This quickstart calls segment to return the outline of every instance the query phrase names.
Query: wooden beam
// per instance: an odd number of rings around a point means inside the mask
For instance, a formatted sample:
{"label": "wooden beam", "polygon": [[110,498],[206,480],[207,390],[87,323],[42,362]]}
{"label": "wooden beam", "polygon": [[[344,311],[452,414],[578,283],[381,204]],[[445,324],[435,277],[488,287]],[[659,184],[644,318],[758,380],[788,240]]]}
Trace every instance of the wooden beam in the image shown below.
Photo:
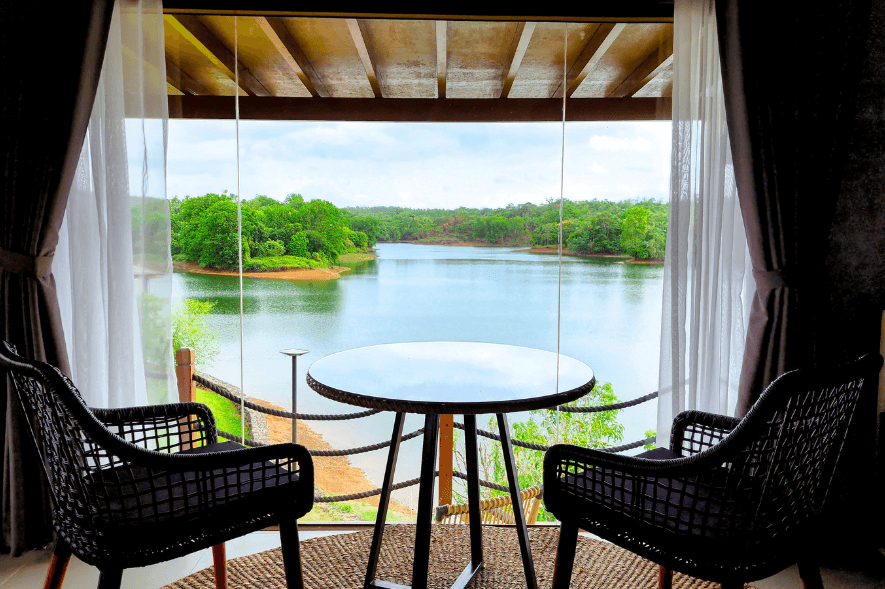
{"label": "wooden beam", "polygon": [[507,61],[509,65],[505,68],[502,83],[502,90],[500,98],[507,98],[529,44],[536,25],[536,23],[531,22],[527,23],[517,23],[517,27],[512,38]]}
{"label": "wooden beam", "polygon": [[[413,122],[529,122],[562,120],[562,100],[553,98],[541,99],[471,99],[441,100],[432,98],[395,99],[379,100],[372,98],[295,98],[273,97],[265,98],[241,97],[239,101],[240,118],[246,120],[358,121]],[[672,99],[654,98],[583,98],[571,100],[566,111],[567,121],[670,120]],[[168,96],[170,118],[197,119],[234,119],[234,98],[227,96],[185,96]]]}
{"label": "wooden beam", "polygon": [[382,94],[373,65],[373,57],[365,42],[364,31],[365,23],[352,19],[345,19],[355,46],[363,65],[368,79],[373,91],[375,98],[382,98]]}
{"label": "wooden beam", "polygon": [[436,21],[436,47],[437,69],[438,98],[446,99],[447,58],[447,41],[449,34],[449,26],[447,21]]}
{"label": "wooden beam", "polygon": [[271,96],[271,94],[241,62],[237,62],[232,52],[195,16],[182,15],[174,16],[166,14],[163,19],[189,41],[205,56],[231,80],[236,82],[238,77],[241,89],[251,96]]}
{"label": "wooden beam", "polygon": [[255,17],[256,21],[262,30],[313,97],[326,97],[331,96],[322,81],[296,41],[291,35],[281,18],[275,17]]}
{"label": "wooden beam", "polygon": [[661,46],[651,51],[647,57],[607,96],[611,98],[630,98],[661,70],[672,56],[673,52],[673,36],[668,36]]}
{"label": "wooden beam", "polygon": [[673,22],[674,9],[672,0],[619,0],[615,2],[569,3],[568,8],[551,4],[531,6],[521,11],[515,11],[514,4],[485,2],[472,3],[467,12],[428,11],[416,13],[403,13],[396,10],[402,6],[379,7],[375,10],[369,11],[352,6],[328,7],[322,11],[298,10],[293,7],[291,0],[251,0],[246,7],[241,0],[164,0],[163,7],[165,13],[178,13],[256,16],[254,15],[329,18],[371,18],[427,20],[467,20],[543,22]]}
{"label": "wooden beam", "polygon": [[169,83],[179,91],[185,94],[196,95],[205,95],[210,94],[199,82],[185,72],[174,63],[166,56],[166,72],[167,82]]}
{"label": "wooden beam", "polygon": [[[623,23],[612,24],[602,22],[584,47],[581,53],[572,65],[566,75],[566,96],[570,97],[580,85],[621,33],[627,25]],[[554,93],[553,97],[562,98],[562,83]]]}

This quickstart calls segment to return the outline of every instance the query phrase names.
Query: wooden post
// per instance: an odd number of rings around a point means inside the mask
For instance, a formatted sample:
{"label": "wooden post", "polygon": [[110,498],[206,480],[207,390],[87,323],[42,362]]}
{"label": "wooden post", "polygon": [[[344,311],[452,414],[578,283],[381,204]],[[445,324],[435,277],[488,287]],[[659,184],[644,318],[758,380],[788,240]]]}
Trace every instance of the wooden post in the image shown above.
{"label": "wooden post", "polygon": [[[192,348],[185,347],[176,350],[176,376],[179,395],[179,402],[196,402],[196,389],[193,377],[195,370],[195,350]],[[192,449],[190,429],[186,418],[181,418],[180,423],[181,449]]]}
{"label": "wooden post", "polygon": [[176,375],[179,394],[179,402],[196,402],[196,388],[193,380],[193,376],[195,372],[195,350],[192,348],[185,347],[176,350]]}
{"label": "wooden post", "polygon": [[453,415],[440,415],[439,432],[439,469],[438,492],[438,505],[446,505],[452,503],[453,457],[454,452],[453,439],[454,420]]}

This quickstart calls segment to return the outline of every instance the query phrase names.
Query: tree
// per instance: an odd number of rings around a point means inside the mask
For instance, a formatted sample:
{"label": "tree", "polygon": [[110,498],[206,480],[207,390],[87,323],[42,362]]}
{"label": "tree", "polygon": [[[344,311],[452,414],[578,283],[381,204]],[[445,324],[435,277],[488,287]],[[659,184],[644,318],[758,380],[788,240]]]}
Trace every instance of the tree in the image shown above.
{"label": "tree", "polygon": [[624,249],[627,253],[635,258],[649,258],[646,235],[648,228],[648,221],[649,213],[648,209],[642,206],[634,206],[627,210],[622,223],[621,239],[621,243]]}
{"label": "tree", "polygon": [[219,352],[215,334],[207,328],[205,316],[210,313],[215,304],[211,302],[205,302],[187,298],[183,303],[172,309],[172,320],[173,338],[172,345],[173,353],[184,346],[194,348],[196,360],[203,366],[211,362]]}
{"label": "tree", "polygon": [[[546,446],[558,443],[566,443],[592,448],[607,448],[623,439],[623,426],[617,420],[620,410],[585,413],[556,412],[547,410],[532,410],[528,421],[513,423],[513,439]],[[514,456],[516,463],[520,489],[542,484],[543,462],[543,452],[514,445]],[[499,443],[483,441],[480,445],[480,477],[500,484],[507,484],[503,453]],[[572,407],[587,407],[619,403],[610,383],[598,383],[591,392],[580,399],[566,405]],[[552,517],[542,508],[538,516],[539,521],[553,521]],[[461,470],[466,467],[463,454],[456,451],[456,460]],[[506,493],[483,489],[483,493],[488,496],[502,495]],[[489,429],[494,431],[496,424],[494,418],[490,418]]]}

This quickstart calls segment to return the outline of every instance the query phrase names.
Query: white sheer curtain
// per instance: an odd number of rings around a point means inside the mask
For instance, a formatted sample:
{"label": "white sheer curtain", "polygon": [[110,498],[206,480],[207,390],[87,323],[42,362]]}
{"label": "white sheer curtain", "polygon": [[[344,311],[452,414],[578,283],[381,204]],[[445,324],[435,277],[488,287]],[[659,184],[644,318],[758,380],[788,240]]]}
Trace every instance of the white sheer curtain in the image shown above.
{"label": "white sheer curtain", "polygon": [[161,0],[118,0],[115,7],[100,83],[53,265],[73,378],[89,406],[114,407],[170,402],[175,399],[171,344],[169,217],[165,186],[167,107]]}
{"label": "white sheer curtain", "polygon": [[751,296],[754,290],[745,233],[739,207],[725,116],[714,6],[713,0],[676,0],[674,17],[673,132],[669,223],[665,265],[657,437],[659,446],[668,447],[672,419],[682,410],[693,409],[731,415],[734,411]]}

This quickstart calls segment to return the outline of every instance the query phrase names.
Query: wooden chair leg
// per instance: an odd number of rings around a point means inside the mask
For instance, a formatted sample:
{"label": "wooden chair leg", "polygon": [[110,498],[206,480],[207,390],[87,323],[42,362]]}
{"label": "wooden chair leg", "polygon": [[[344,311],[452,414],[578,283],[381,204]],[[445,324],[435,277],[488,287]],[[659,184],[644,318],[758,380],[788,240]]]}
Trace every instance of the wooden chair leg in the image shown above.
{"label": "wooden chair leg", "polygon": [[281,548],[288,589],[303,589],[304,583],[301,562],[299,538],[296,518],[284,516],[280,522]]}
{"label": "wooden chair leg", "polygon": [[100,570],[100,573],[98,585],[98,589],[120,589],[122,579],[123,569],[111,569],[107,570]]}
{"label": "wooden chair leg", "polygon": [[660,565],[659,568],[659,589],[672,589],[672,583],[673,571],[664,566]]}
{"label": "wooden chair leg", "polygon": [[62,585],[64,578],[72,553],[70,549],[64,541],[58,540],[54,550],[45,581],[44,589],[60,589]]}
{"label": "wooden chair leg", "polygon": [[561,525],[556,557],[554,565],[552,589],[568,589],[570,584],[573,568],[577,544],[579,526],[573,522],[562,522]]}
{"label": "wooden chair leg", "polygon": [[212,547],[214,568],[215,573],[216,589],[227,589],[227,568],[225,544],[221,543]]}
{"label": "wooden chair leg", "polygon": [[798,561],[798,567],[801,580],[805,589],[823,589],[823,585],[819,566],[816,560],[812,558],[803,558]]}

